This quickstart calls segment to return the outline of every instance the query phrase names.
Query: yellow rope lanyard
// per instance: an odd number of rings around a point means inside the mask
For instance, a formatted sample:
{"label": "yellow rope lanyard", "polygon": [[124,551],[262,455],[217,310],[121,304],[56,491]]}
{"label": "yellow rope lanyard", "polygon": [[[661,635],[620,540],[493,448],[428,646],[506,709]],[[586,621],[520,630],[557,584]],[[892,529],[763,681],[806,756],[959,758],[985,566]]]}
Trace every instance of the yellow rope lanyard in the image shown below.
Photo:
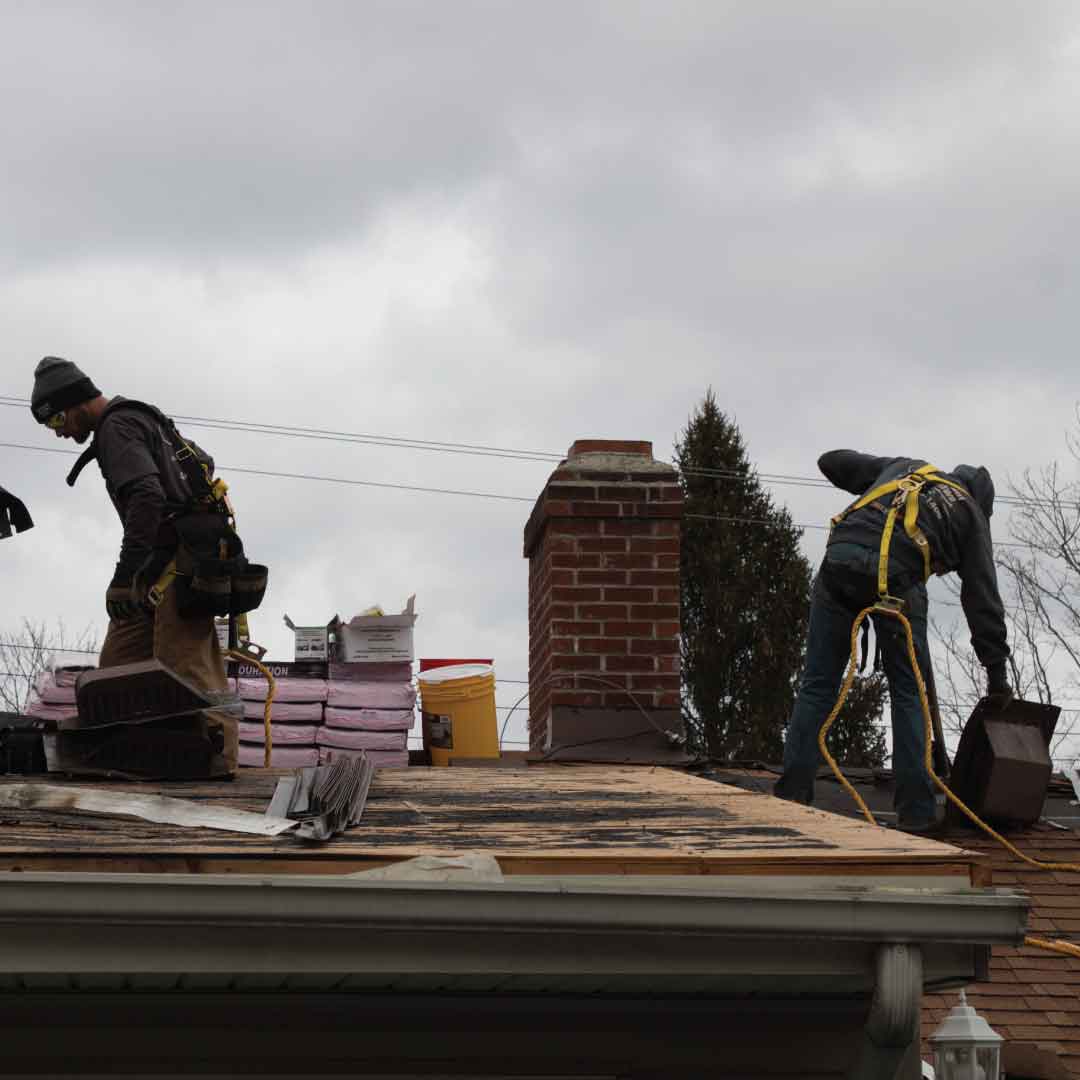
{"label": "yellow rope lanyard", "polygon": [[247,653],[231,649],[226,651],[224,655],[239,662],[250,664],[259,670],[268,682],[267,694],[264,706],[264,731],[265,735],[264,760],[264,768],[269,768],[271,763],[272,743],[271,724],[272,704],[276,689],[276,680],[269,668]]}
{"label": "yellow rope lanyard", "polygon": [[[897,619],[903,627],[909,658],[917,687],[924,720],[924,765],[932,781],[957,808],[977,826],[997,841],[1018,859],[1037,869],[1080,873],[1080,864],[1064,862],[1044,862],[1028,856],[980,818],[956,796],[934,771],[932,756],[932,722],[926,687],[916,655],[910,622],[902,612],[903,602],[888,594],[888,552],[895,523],[901,504],[905,509],[905,526],[910,536],[909,519],[913,525],[917,512],[918,493],[925,482],[949,482],[928,474],[935,472],[932,466],[925,466],[916,474],[877,489],[834,519],[834,523],[850,512],[889,492],[896,492],[883,529],[878,571],[879,601],[862,609],[853,622],[850,640],[850,655],[839,697],[818,733],[818,747],[836,778],[857,804],[866,820],[873,825],[879,825],[862,798],[845,777],[826,746],[826,735],[840,712],[853,684],[857,666],[858,632],[868,616],[878,614]],[[1060,940],[1054,941],[1027,936],[1023,944],[1080,958],[1080,946]],[[923,551],[925,563],[929,569],[928,548],[919,545]]]}

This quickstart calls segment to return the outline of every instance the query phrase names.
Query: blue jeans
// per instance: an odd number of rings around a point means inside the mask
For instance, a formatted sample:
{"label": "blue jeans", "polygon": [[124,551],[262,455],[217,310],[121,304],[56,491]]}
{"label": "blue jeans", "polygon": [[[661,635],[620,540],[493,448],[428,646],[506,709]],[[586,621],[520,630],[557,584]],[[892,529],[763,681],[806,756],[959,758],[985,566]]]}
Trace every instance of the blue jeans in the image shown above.
{"label": "blue jeans", "polygon": [[[808,804],[813,802],[815,774],[823,762],[817,743],[818,732],[836,702],[850,653],[850,633],[856,612],[836,600],[824,586],[819,573],[813,587],[805,663],[797,698],[785,738],[783,773],[773,792],[780,797]],[[894,801],[900,824],[920,826],[935,819],[934,791],[924,763],[925,745],[924,718],[908,654],[904,629],[898,620],[885,615],[873,615],[874,630],[880,644],[890,695],[893,742]],[[927,598],[925,586],[921,582],[907,589],[904,595],[920,670],[926,675],[930,662],[927,641]],[[876,581],[878,552],[849,545],[837,545],[826,554],[830,562],[867,577],[871,584]]]}

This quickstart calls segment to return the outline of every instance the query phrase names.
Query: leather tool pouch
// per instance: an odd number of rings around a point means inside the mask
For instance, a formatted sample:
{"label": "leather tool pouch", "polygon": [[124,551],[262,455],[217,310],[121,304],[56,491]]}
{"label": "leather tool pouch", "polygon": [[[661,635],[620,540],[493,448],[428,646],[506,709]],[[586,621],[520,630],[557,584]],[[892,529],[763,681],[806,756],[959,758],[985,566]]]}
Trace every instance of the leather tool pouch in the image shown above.
{"label": "leather tool pouch", "polygon": [[249,562],[245,556],[241,539],[223,515],[211,512],[184,515],[173,522],[177,535],[175,588],[180,616],[243,614],[256,609],[264,598],[269,573],[265,566]]}

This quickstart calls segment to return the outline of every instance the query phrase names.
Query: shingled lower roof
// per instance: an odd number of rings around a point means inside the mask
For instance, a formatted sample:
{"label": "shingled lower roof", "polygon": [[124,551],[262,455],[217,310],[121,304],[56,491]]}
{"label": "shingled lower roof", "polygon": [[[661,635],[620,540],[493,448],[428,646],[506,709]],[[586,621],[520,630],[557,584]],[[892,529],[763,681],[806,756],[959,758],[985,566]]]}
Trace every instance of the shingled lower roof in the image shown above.
{"label": "shingled lower roof", "polygon": [[[969,985],[966,998],[1008,1043],[1028,1043],[1054,1054],[1064,1070],[1056,1075],[1080,1078],[1080,959],[1028,947],[993,946],[990,980]],[[1032,897],[1029,930],[1031,935],[1080,943],[1080,873],[1040,870],[1022,863],[986,834],[966,831],[948,836],[948,841],[972,850],[984,851],[992,860],[994,886],[1022,888]],[[1008,839],[1026,854],[1041,861],[1080,863],[1080,833],[1040,823],[1021,832],[1008,834]],[[924,1043],[959,998],[957,992],[925,995],[921,1025]],[[1027,1075],[1052,1079],[1056,1072],[1048,1069]],[[924,1057],[930,1059],[929,1049],[924,1044]]]}

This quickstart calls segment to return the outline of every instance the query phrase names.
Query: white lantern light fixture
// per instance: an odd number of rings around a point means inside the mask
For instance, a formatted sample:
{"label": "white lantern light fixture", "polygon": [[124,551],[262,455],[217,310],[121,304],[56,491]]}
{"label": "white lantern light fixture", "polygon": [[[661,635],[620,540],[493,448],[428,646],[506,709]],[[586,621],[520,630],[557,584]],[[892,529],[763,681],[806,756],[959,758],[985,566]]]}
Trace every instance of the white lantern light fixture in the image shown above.
{"label": "white lantern light fixture", "polygon": [[959,1002],[929,1039],[934,1053],[936,1080],[1000,1080],[1000,1053],[1003,1040],[973,1008],[967,1005],[965,993],[961,989]]}

